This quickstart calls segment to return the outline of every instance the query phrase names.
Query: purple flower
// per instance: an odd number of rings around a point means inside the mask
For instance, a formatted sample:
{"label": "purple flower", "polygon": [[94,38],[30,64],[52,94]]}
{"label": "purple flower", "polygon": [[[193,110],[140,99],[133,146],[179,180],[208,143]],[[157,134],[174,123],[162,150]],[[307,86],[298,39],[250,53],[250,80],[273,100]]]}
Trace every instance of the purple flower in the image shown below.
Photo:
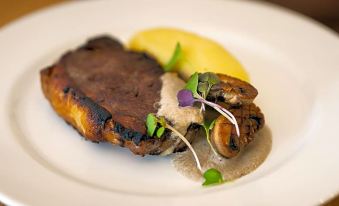
{"label": "purple flower", "polygon": [[195,101],[195,100],[191,91],[186,89],[182,89],[184,90],[180,90],[177,94],[177,98],[179,103],[180,108],[181,107],[193,106],[193,104]]}

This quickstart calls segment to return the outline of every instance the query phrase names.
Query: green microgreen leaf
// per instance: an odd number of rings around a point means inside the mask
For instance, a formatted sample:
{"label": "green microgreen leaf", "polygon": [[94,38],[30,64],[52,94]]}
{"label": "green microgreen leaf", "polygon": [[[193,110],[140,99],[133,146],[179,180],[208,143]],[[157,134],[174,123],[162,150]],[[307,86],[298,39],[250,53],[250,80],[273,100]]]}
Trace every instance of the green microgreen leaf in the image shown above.
{"label": "green microgreen leaf", "polygon": [[147,132],[149,132],[150,129],[150,135],[152,132],[152,137],[153,135],[155,130],[158,125],[159,124],[164,126],[162,126],[157,130],[156,135],[159,138],[163,135],[166,129],[170,130],[171,131],[177,135],[187,146],[191,151],[197,164],[197,168],[201,171],[202,171],[201,165],[197,155],[190,143],[186,138],[186,137],[169,124],[166,124],[166,121],[164,117],[162,116],[161,115],[158,119],[154,114],[149,113],[147,117],[146,124],[146,125],[150,127],[147,127]]}
{"label": "green microgreen leaf", "polygon": [[209,120],[211,121],[205,120],[205,123],[204,121],[203,126],[206,130],[210,130],[213,129],[213,128],[215,124],[216,119],[212,120]]}
{"label": "green microgreen leaf", "polygon": [[211,168],[204,172],[203,176],[205,180],[203,184],[203,186],[207,186],[212,185],[221,184],[225,182],[222,175],[218,170],[214,168]]}
{"label": "green microgreen leaf", "polygon": [[204,130],[205,130],[206,136],[207,141],[211,148],[213,152],[217,155],[218,155],[218,154],[214,148],[210,140],[210,130],[212,130],[215,124],[216,120],[209,121],[205,120],[205,121],[202,126],[203,126]]}
{"label": "green microgreen leaf", "polygon": [[166,127],[161,127],[157,130],[156,135],[159,139],[160,138],[162,138],[160,137],[164,134],[165,128]]}
{"label": "green microgreen leaf", "polygon": [[146,121],[147,133],[149,136],[153,136],[157,126],[157,119],[155,115],[151,113],[147,115]]}
{"label": "green microgreen leaf", "polygon": [[199,76],[199,81],[202,82],[208,82],[208,80],[209,76],[208,76],[207,72],[205,73],[201,73]]}
{"label": "green microgreen leaf", "polygon": [[210,123],[208,128],[210,129],[208,130],[212,130],[215,124],[216,120],[215,118],[211,123]]}
{"label": "green microgreen leaf", "polygon": [[203,123],[204,132],[205,130],[206,138],[208,143],[212,149],[213,151],[214,149],[214,148],[212,144],[211,145],[210,136],[210,132],[208,127],[204,124]]}
{"label": "green microgreen leaf", "polygon": [[199,96],[197,90],[199,78],[199,76],[197,72],[195,72],[190,78],[186,84],[185,89],[190,90],[192,93],[194,97],[198,97]]}
{"label": "green microgreen leaf", "polygon": [[219,77],[215,74],[211,72],[205,72],[207,73],[200,74],[199,77],[199,81],[202,82],[206,82],[211,86],[212,86],[220,82],[220,81]]}
{"label": "green microgreen leaf", "polygon": [[203,98],[206,98],[209,88],[209,86],[208,82],[199,82],[198,85],[198,92],[199,92],[201,93]]}
{"label": "green microgreen leaf", "polygon": [[172,55],[172,56],[168,62],[164,67],[165,72],[169,72],[169,71],[173,70],[174,67],[182,55],[182,53],[181,46],[179,42],[177,42],[175,49]]}

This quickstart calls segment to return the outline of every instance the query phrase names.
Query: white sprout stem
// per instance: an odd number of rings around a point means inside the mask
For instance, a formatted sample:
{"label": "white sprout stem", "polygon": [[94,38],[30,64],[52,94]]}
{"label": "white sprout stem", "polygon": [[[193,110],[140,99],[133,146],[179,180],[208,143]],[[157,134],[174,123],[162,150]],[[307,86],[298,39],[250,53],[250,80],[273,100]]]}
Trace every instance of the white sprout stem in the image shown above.
{"label": "white sprout stem", "polygon": [[236,132],[238,137],[240,136],[240,132],[239,127],[237,123],[237,121],[234,116],[234,115],[224,108],[223,108],[220,106],[216,104],[213,103],[211,104],[216,106],[215,109],[222,114],[226,114],[226,116],[224,115],[222,115],[228,118],[229,121],[230,119],[231,117],[232,121],[229,122],[233,123],[235,126]]}
{"label": "white sprout stem", "polygon": [[233,114],[224,108],[221,108],[221,110],[228,114],[230,116],[231,116],[234,121],[235,129],[236,127],[236,132],[239,138],[240,134],[240,132],[238,124],[236,119]]}
{"label": "white sprout stem", "polygon": [[181,140],[187,145],[193,154],[194,157],[197,165],[197,167],[200,171],[201,172],[202,172],[202,168],[200,162],[196,153],[191,145],[187,139],[179,132],[174,128],[167,124],[166,127],[176,134],[177,135],[178,135]]}
{"label": "white sprout stem", "polygon": [[218,156],[219,156],[219,155],[214,148],[211,143],[210,139],[209,130],[207,130],[206,133],[207,141],[210,146],[210,147],[215,155]]}
{"label": "white sprout stem", "polygon": [[205,110],[205,104],[201,102],[201,105],[200,112],[204,112]]}
{"label": "white sprout stem", "polygon": [[237,135],[240,136],[239,125],[238,127],[237,121],[233,114],[226,109],[222,107],[219,105],[215,104],[217,109],[221,110],[232,118],[233,122],[231,121],[235,126]]}
{"label": "white sprout stem", "polygon": [[234,124],[234,119],[218,107],[214,104],[210,102],[202,100],[204,103],[214,108],[215,109],[224,116],[233,124]]}
{"label": "white sprout stem", "polygon": [[232,117],[230,116],[221,109],[217,107],[214,107],[214,109],[215,109],[224,116],[233,124],[235,124],[235,123]]}
{"label": "white sprout stem", "polygon": [[224,116],[233,124],[235,125],[237,136],[238,134],[238,138],[240,136],[240,132],[239,127],[237,123],[237,121],[233,114],[226,109],[217,104],[210,102],[202,98],[197,100],[202,101],[200,102],[204,103],[214,108],[215,109]]}

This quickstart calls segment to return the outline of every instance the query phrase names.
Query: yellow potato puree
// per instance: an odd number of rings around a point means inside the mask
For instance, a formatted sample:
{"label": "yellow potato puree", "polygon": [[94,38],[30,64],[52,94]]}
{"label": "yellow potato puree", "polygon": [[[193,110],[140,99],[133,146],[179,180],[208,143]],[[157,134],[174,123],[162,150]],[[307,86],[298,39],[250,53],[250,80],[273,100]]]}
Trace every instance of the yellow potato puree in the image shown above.
{"label": "yellow potato puree", "polygon": [[139,32],[132,37],[129,43],[129,49],[136,51],[142,51],[147,53],[154,57],[159,61],[161,65],[165,65],[170,59],[178,41],[180,44],[182,49],[182,53],[181,57],[174,68],[184,79],[188,79],[189,76],[195,72],[212,72],[225,74],[233,76],[246,81],[249,81],[249,76],[243,67],[235,57],[227,51],[227,50],[217,43],[207,38],[182,30],[170,28],[154,28]]}

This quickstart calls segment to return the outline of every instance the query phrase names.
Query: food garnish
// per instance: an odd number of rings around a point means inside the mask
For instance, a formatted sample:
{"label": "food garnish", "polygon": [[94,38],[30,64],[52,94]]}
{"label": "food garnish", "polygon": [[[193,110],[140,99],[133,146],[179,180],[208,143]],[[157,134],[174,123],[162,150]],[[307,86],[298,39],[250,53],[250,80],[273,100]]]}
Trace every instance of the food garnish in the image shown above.
{"label": "food garnish", "polygon": [[182,54],[181,46],[179,42],[177,42],[176,45],[174,52],[173,52],[172,56],[168,62],[164,67],[165,72],[167,72],[172,71],[174,67],[180,58],[181,58]]}
{"label": "food garnish", "polygon": [[[201,173],[202,173],[205,180],[203,184],[203,186],[211,185],[220,184],[224,182],[222,175],[217,169],[213,168],[208,169],[203,173],[202,168],[198,157],[194,149],[191,145],[190,143],[183,135],[170,125],[166,123],[166,121],[164,117],[158,117],[151,113],[147,115],[146,121],[147,133],[153,135],[156,130],[156,137],[161,138],[165,131],[165,129],[168,129],[177,135],[187,146],[191,151],[193,155],[196,162],[197,167]],[[204,123],[204,127],[208,134],[209,134],[209,130],[212,129],[215,121],[213,121],[208,123]],[[208,135],[208,141],[210,145],[209,137]]]}
{"label": "food garnish", "polygon": [[[216,76],[214,76],[207,73],[201,74],[199,75],[196,71],[190,78],[187,83],[185,87],[186,88],[181,90],[177,93],[177,97],[179,104],[179,106],[184,107],[189,106],[193,106],[194,102],[199,102],[203,105],[205,104],[213,108],[228,119],[231,123],[235,125],[236,131],[238,136],[240,136],[240,134],[239,127],[235,118],[233,114],[226,109],[219,105],[215,103],[208,101],[202,96],[200,95],[207,95],[211,87],[218,82],[218,80],[214,78],[219,78]],[[202,84],[207,86],[204,86],[200,86],[200,92],[198,88],[199,84],[202,85]],[[204,106],[202,106],[202,111],[204,111]],[[200,78],[202,80],[199,82]]]}
{"label": "food garnish", "polygon": [[150,113],[147,117],[146,122],[147,129],[147,133],[149,136],[153,136],[153,135],[155,131],[157,126],[157,122],[155,116],[151,114]]}
{"label": "food garnish", "polygon": [[220,81],[217,75],[213,73],[209,72],[205,72],[207,73],[200,74],[199,77],[198,91],[201,93],[203,98],[206,99],[206,97],[210,90],[212,86],[220,82]]}
{"label": "food garnish", "polygon": [[221,184],[225,182],[222,175],[218,170],[214,168],[210,168],[204,172],[203,176],[205,180],[203,184],[203,186],[207,186]]}
{"label": "food garnish", "polygon": [[197,72],[193,74],[187,82],[185,86],[185,89],[191,91],[193,95],[195,98],[199,98],[199,95],[197,91],[199,80],[199,76]]}
{"label": "food garnish", "polygon": [[[162,117],[158,119],[154,114],[151,113],[147,115],[146,121],[147,133],[149,136],[153,136],[156,130],[156,135],[159,139],[162,136],[165,130],[166,123],[163,117]],[[159,124],[160,126],[160,127],[158,126]]]}
{"label": "food garnish", "polygon": [[210,130],[212,130],[215,124],[215,121],[217,120],[213,120],[211,121],[205,120],[202,126],[203,126],[204,129],[206,134],[206,139],[211,148],[215,155],[219,156],[217,152],[214,148],[210,140]]}
{"label": "food garnish", "polygon": [[[157,127],[158,127],[157,132],[157,137],[161,138],[165,130],[165,128],[168,129],[177,135],[187,146],[191,151],[192,152],[196,162],[198,170],[199,169],[202,173],[202,168],[200,162],[196,153],[193,148],[189,142],[183,135],[170,125],[166,123],[166,121],[164,117],[157,117],[153,114],[151,113],[147,115],[146,123],[147,129],[147,133],[153,135]],[[158,131],[161,130],[160,135],[158,135]]]}
{"label": "food garnish", "polygon": [[163,134],[165,130],[165,127],[160,127],[157,131],[156,135],[158,138],[162,138],[161,137]]}

